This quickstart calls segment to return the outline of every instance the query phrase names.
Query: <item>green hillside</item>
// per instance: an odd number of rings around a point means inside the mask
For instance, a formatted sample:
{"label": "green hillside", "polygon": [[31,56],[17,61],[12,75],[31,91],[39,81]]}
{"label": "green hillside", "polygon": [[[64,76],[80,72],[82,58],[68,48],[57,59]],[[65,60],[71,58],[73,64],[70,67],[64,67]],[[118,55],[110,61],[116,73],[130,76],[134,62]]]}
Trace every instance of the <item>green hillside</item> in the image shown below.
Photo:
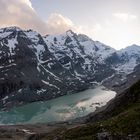
{"label": "green hillside", "polygon": [[[119,95],[110,103],[105,111],[103,111],[95,116],[93,115],[92,117],[88,118],[88,123],[84,125],[80,125],[76,127],[69,129],[65,130],[57,130],[47,136],[48,140],[51,139],[49,140],[56,138],[62,140],[94,140],[102,138],[106,139],[111,138],[114,140],[119,139],[134,139],[139,140],[140,138],[140,81],[139,81],[123,93]],[[104,118],[104,120],[97,119],[100,118]],[[94,117],[96,118],[94,121]],[[99,120],[98,122],[95,120]],[[105,114],[107,117],[104,116]]]}

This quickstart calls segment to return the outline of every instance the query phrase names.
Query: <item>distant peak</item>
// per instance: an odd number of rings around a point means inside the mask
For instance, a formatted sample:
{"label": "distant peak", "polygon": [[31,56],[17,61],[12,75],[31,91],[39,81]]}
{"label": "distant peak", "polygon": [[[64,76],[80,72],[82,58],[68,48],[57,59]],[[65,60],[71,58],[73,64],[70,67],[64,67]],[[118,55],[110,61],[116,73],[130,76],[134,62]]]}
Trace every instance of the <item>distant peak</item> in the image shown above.
{"label": "distant peak", "polygon": [[133,50],[140,49],[140,46],[135,44],[132,44],[132,45],[125,48],[126,51],[126,49]]}
{"label": "distant peak", "polygon": [[70,29],[71,30],[67,30],[66,33],[68,36],[73,36],[77,34],[74,32]]}
{"label": "distant peak", "polygon": [[132,45],[128,47],[140,47],[140,46],[136,44],[132,44]]}
{"label": "distant peak", "polygon": [[78,34],[78,41],[83,42],[91,40],[93,40],[87,36],[88,35],[82,34]]}
{"label": "distant peak", "polygon": [[28,32],[36,32],[36,33],[38,32],[32,29],[25,30]]}
{"label": "distant peak", "polygon": [[127,47],[120,50],[119,51],[120,54],[122,54],[126,53],[131,56],[133,54],[139,54],[140,50],[140,46],[135,44],[132,45]]}
{"label": "distant peak", "polygon": [[70,29],[65,32],[67,33],[75,33]]}
{"label": "distant peak", "polygon": [[35,34],[38,35],[40,34],[36,31],[32,29],[28,29],[30,30],[23,31],[31,34]]}
{"label": "distant peak", "polygon": [[8,32],[17,31],[21,31],[23,29],[19,29],[21,28],[14,26],[9,27],[1,28],[0,30],[4,32]]}

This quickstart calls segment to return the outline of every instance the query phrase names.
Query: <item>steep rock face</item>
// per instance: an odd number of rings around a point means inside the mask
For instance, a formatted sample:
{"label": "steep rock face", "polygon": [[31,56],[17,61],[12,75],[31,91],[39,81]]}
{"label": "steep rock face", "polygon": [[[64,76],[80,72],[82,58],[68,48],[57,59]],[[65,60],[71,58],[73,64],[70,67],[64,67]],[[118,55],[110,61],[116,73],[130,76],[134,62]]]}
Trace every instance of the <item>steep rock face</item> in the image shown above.
{"label": "steep rock face", "polygon": [[0,30],[0,37],[1,35],[0,44],[0,71],[1,69],[0,78],[0,96],[1,100],[0,103],[2,107],[4,106],[9,107],[17,104],[35,101],[40,100],[45,100],[53,98],[71,92],[85,89],[89,87],[89,84],[87,84],[83,81],[75,76],[75,75],[65,68],[63,66],[55,56],[55,55],[50,52],[47,45],[44,41],[43,37],[38,33],[31,30],[27,31],[23,31],[16,27],[11,27],[9,28],[5,28]]}
{"label": "steep rock face", "polygon": [[102,81],[102,84],[115,90],[121,93],[122,91],[134,83],[138,80],[140,79],[140,60],[140,46],[136,45],[133,45],[121,50],[120,50],[116,52],[110,57],[107,58],[106,63],[111,63],[112,67],[115,71],[115,73],[111,76],[107,78]]}
{"label": "steep rock face", "polygon": [[136,77],[139,73],[140,47],[135,45],[129,47],[123,50],[117,51],[106,45],[98,41],[94,41],[85,35],[81,34],[78,35],[70,30],[63,34],[59,35],[48,35],[44,37],[38,33],[34,31],[30,30],[24,31],[17,27],[9,27],[7,28],[0,29],[0,103],[1,107],[11,107],[11,106],[34,101],[51,99],[68,93],[75,92],[89,88],[92,85],[98,84],[102,84],[108,87],[112,88],[116,90],[118,85],[123,85],[129,77]]}
{"label": "steep rock face", "polygon": [[[68,70],[71,73],[78,78],[81,79],[85,78],[85,80],[100,82],[103,78],[108,77],[108,75],[107,74],[111,75],[105,71],[112,71],[111,67],[105,64],[105,59],[114,52],[115,52],[115,50],[99,42],[91,40],[91,39],[84,35],[78,35],[71,31],[71,30],[69,31],[68,31],[64,34],[56,36],[46,36],[44,39],[51,53],[54,54],[54,55],[64,68]],[[107,70],[103,70],[102,68],[107,69]],[[102,72],[102,77],[101,75]]]}

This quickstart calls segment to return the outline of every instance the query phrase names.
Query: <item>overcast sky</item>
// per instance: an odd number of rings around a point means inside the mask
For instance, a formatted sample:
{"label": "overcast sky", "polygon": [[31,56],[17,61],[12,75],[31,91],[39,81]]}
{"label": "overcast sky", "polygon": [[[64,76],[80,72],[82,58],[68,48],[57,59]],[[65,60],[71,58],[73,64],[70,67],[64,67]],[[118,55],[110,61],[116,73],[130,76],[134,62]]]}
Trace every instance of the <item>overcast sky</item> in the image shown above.
{"label": "overcast sky", "polygon": [[140,0],[29,0],[0,0],[0,15],[1,19],[0,22],[0,27],[11,26],[18,26],[24,29],[28,29],[31,28],[39,32],[44,35],[45,34],[57,34],[62,33],[70,29],[78,33],[83,33],[88,35],[94,40],[98,40],[117,49],[123,48],[130,45],[135,44],[140,45]]}

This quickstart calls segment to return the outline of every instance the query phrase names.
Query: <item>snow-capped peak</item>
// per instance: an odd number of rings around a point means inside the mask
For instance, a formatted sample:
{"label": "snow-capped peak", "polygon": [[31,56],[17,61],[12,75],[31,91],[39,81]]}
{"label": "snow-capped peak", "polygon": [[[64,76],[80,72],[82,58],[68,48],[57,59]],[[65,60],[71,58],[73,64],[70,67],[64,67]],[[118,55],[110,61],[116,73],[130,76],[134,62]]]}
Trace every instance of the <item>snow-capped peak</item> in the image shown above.
{"label": "snow-capped peak", "polygon": [[124,49],[119,50],[117,53],[121,61],[121,63],[117,66],[117,70],[121,72],[124,72],[128,74],[132,72],[133,72],[134,68],[139,64],[140,54],[140,46],[134,44],[130,46],[129,46]]}
{"label": "snow-capped peak", "polygon": [[140,52],[140,46],[139,46],[135,44],[134,44],[130,46],[129,46],[124,49],[120,50],[122,51],[127,52],[133,52],[137,53]]}
{"label": "snow-capped peak", "polygon": [[8,36],[14,32],[16,31],[17,32],[22,30],[18,27],[12,26],[14,27],[1,28],[0,31],[0,39],[2,39]]}
{"label": "snow-capped peak", "polygon": [[[139,55],[140,54],[140,46],[134,44],[130,46],[129,46],[124,49],[120,49],[122,50],[118,51],[118,54],[122,56],[122,55],[126,55],[130,57],[135,55]],[[140,57],[140,56],[139,56],[139,57]]]}
{"label": "snow-capped peak", "polygon": [[11,26],[11,27],[2,28],[1,27],[0,32],[7,32],[20,31],[21,29],[20,28],[15,26]]}
{"label": "snow-capped peak", "polygon": [[90,38],[86,35],[82,34],[78,34],[78,41],[82,42],[89,41],[92,39]]}
{"label": "snow-capped peak", "polygon": [[76,32],[75,34],[72,30],[68,30],[67,32],[66,30],[66,35],[68,35],[70,37],[76,34]]}
{"label": "snow-capped peak", "polygon": [[32,40],[32,43],[33,41],[36,45],[38,43],[39,39],[39,33],[37,33],[37,32],[30,29],[31,30],[24,31],[24,32],[28,38]]}

